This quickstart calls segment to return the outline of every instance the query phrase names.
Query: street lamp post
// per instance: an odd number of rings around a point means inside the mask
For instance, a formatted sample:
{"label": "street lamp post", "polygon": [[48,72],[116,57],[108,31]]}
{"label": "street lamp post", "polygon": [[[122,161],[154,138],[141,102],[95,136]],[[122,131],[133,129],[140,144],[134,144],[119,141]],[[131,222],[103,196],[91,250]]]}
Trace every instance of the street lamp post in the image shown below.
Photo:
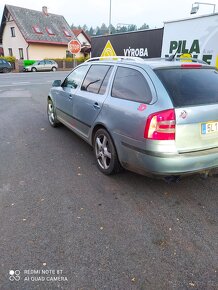
{"label": "street lamp post", "polygon": [[111,0],[110,1],[109,14],[109,34],[111,34]]}
{"label": "street lamp post", "polygon": [[199,5],[208,5],[213,6],[213,13],[215,13],[215,10],[216,4],[209,3],[199,2],[194,2],[194,4],[192,4],[192,8],[190,14],[195,14],[197,13],[199,9]]}

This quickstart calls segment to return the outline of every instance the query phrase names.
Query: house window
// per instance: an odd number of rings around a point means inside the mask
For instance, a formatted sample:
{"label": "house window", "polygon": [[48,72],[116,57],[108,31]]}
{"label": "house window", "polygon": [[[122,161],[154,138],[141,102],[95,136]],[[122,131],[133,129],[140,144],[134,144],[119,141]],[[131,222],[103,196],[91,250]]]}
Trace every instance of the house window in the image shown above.
{"label": "house window", "polygon": [[10,30],[11,28],[11,37],[15,37],[15,27],[11,27]]}
{"label": "house window", "polygon": [[46,30],[49,35],[55,35],[52,30],[51,28],[46,27]]}
{"label": "house window", "polygon": [[8,48],[9,54],[9,56],[13,56],[13,53],[12,48]]}
{"label": "house window", "polygon": [[65,36],[70,37],[71,37],[71,35],[65,28],[64,31]]}
{"label": "house window", "polygon": [[19,48],[19,53],[20,59],[24,59],[23,48]]}
{"label": "house window", "polygon": [[35,33],[39,34],[43,34],[39,27],[40,26],[35,25],[34,27],[33,25],[33,29]]}

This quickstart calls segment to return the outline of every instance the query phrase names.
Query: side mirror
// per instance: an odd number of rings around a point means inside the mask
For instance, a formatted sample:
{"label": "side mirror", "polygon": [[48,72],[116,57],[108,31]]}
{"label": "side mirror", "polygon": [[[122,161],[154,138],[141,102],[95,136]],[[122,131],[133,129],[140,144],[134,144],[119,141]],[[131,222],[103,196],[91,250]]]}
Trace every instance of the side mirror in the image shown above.
{"label": "side mirror", "polygon": [[60,87],[61,85],[61,80],[55,80],[52,85],[52,87]]}

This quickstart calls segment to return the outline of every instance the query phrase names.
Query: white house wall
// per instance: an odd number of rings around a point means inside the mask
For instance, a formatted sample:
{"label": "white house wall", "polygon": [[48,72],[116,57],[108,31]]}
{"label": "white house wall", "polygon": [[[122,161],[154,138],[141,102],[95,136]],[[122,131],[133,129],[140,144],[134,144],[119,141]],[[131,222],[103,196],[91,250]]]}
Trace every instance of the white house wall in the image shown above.
{"label": "white house wall", "polygon": [[81,44],[81,46],[86,45],[90,45],[90,44],[82,33],[80,33],[77,37],[77,38]]}
{"label": "white house wall", "polygon": [[[12,19],[11,21],[7,22],[6,23],[5,29],[4,29],[2,41],[4,51],[4,55],[7,56],[9,55],[9,48],[12,48],[12,52],[14,57],[16,57],[16,59],[20,59],[19,50],[19,48],[23,48],[24,59],[27,59],[27,54],[26,50],[28,45],[21,33],[16,24]],[[15,29],[15,37],[12,37],[11,34],[11,27],[14,27]]]}

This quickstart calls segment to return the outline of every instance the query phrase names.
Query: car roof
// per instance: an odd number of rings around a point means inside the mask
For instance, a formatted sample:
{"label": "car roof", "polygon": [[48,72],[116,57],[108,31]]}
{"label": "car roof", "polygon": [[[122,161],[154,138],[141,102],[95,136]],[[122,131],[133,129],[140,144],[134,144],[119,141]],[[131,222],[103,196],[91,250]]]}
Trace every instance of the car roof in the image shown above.
{"label": "car roof", "polygon": [[89,62],[97,64],[109,64],[107,63],[114,64],[118,64],[135,65],[144,67],[145,65],[153,69],[161,68],[165,68],[170,67],[168,68],[177,67],[181,67],[181,65],[183,65],[189,67],[193,66],[194,67],[195,65],[199,67],[199,65],[203,67],[211,67],[211,66],[203,61],[197,59],[189,58],[172,58],[174,59],[166,58],[156,58],[144,59],[137,57],[122,57],[115,56],[113,57],[100,57],[92,58],[85,62]]}

